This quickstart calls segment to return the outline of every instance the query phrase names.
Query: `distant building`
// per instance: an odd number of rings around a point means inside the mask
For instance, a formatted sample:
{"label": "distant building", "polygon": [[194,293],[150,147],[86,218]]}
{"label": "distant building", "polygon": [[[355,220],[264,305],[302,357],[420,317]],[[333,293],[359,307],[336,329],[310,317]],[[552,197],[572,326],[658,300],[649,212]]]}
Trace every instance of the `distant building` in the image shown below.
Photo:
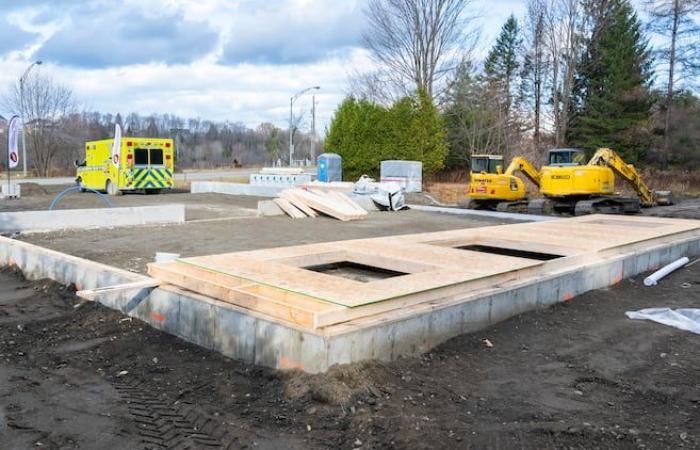
{"label": "distant building", "polygon": [[35,119],[26,123],[25,127],[28,134],[31,134],[35,130],[45,130],[57,127],[56,126],[55,122],[45,119]]}

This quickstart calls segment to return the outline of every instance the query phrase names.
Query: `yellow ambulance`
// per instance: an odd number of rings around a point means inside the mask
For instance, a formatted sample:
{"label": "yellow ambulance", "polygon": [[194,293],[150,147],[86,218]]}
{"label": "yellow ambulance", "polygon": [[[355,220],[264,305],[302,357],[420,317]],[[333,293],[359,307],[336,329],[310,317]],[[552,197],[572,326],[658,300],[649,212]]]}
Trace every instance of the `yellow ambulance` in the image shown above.
{"label": "yellow ambulance", "polygon": [[77,163],[76,181],[81,188],[104,191],[111,195],[117,195],[122,192],[135,191],[144,191],[148,194],[155,194],[160,193],[162,189],[170,189],[174,187],[174,145],[172,139],[147,138],[139,137],[126,137],[119,139],[119,149],[113,149],[114,139],[85,142],[85,160],[81,163]]}

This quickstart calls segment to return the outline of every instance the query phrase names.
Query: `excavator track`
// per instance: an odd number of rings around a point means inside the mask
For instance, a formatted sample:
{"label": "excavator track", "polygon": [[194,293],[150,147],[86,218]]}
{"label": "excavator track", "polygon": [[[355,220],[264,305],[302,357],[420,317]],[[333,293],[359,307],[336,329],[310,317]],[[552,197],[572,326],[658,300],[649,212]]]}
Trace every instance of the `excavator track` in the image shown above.
{"label": "excavator track", "polygon": [[552,200],[545,198],[541,198],[530,201],[527,208],[527,212],[530,214],[541,215],[554,215],[554,203]]}
{"label": "excavator track", "polygon": [[574,215],[577,216],[600,213],[601,214],[635,214],[641,212],[641,206],[639,198],[623,197],[601,197],[580,201],[575,204],[574,211]]}
{"label": "excavator track", "polygon": [[528,213],[528,208],[529,202],[526,200],[520,200],[522,201],[499,202],[496,206],[495,210],[499,212],[516,213]]}

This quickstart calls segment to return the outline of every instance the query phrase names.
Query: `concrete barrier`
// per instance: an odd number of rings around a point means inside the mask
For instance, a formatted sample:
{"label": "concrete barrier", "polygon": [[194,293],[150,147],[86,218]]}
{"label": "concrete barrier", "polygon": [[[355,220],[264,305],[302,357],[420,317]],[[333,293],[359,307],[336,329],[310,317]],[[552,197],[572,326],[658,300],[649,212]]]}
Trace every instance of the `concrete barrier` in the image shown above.
{"label": "concrete barrier", "polygon": [[215,193],[231,195],[265,197],[277,197],[280,192],[291,187],[288,185],[268,186],[264,185],[255,185],[239,183],[213,182],[191,182],[190,193]]}
{"label": "concrete barrier", "polygon": [[556,216],[546,216],[530,214],[512,213],[482,210],[467,209],[452,207],[441,207],[409,204],[408,207],[415,210],[457,215],[477,216],[509,220],[515,220],[527,222],[542,222],[556,220],[560,218]]}
{"label": "concrete barrier", "polygon": [[112,227],[176,223],[183,223],[185,219],[185,207],[182,203],[152,206],[63,210],[7,212],[0,213],[0,233],[26,232],[43,232],[67,229],[78,229]]}

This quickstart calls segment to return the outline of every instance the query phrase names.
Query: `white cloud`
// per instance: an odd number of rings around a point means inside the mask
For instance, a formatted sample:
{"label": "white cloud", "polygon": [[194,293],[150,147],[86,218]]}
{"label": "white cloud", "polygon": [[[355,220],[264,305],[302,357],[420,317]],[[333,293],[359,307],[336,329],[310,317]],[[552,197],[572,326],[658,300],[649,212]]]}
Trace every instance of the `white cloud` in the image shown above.
{"label": "white cloud", "polygon": [[[368,62],[363,51],[357,50],[344,57],[303,65],[260,65],[242,64],[234,66],[225,66],[212,63],[199,63],[187,65],[146,64],[99,69],[84,69],[48,64],[35,69],[72,88],[83,107],[88,110],[127,114],[133,111],[141,114],[170,113],[185,117],[200,117],[212,120],[242,122],[251,127],[266,121],[286,127],[289,113],[289,97],[294,93],[309,86],[320,85],[322,90],[314,92],[317,102],[317,122],[320,131],[327,124],[335,108],[345,95],[346,67],[365,66]],[[17,80],[12,74],[19,74],[26,68],[23,62],[6,62],[7,68],[0,73],[0,83],[6,85]],[[295,105],[295,113],[304,110],[307,127],[310,120],[311,95],[300,98]]]}
{"label": "white cloud", "polygon": [[[365,52],[357,47],[362,25],[361,10],[365,0],[283,0],[264,2],[245,0],[123,0],[117,7],[149,21],[164,17],[181,17],[190,24],[201,24],[214,32],[217,37],[213,46],[190,63],[169,61],[122,64],[112,67],[81,67],[77,64],[46,61],[38,70],[51,75],[74,90],[79,101],[86,109],[114,113],[165,113],[222,121],[242,122],[252,127],[266,120],[283,127],[287,125],[290,95],[308,86],[320,85],[322,89],[317,92],[317,122],[320,130],[328,123],[337,105],[347,92],[347,75],[355,69],[366,69],[370,64]],[[33,43],[0,57],[0,88],[14,82],[49,39],[61,30],[68,32],[79,24],[69,12],[74,9],[96,11],[104,7],[110,17],[122,18],[129,15],[109,13],[117,2],[89,2],[90,8],[84,7],[85,2],[74,0],[57,0],[62,4],[49,14],[44,7],[33,7],[34,15],[16,13],[11,19],[22,29],[38,33]],[[523,2],[514,0],[477,0],[476,11],[481,11],[484,35],[481,41],[484,48],[489,46],[510,12],[522,17]],[[305,96],[296,103],[297,111],[304,109],[308,125],[312,98]],[[269,53],[255,59],[255,52]],[[64,48],[69,57],[72,49]],[[99,32],[94,38],[100,42]]]}

